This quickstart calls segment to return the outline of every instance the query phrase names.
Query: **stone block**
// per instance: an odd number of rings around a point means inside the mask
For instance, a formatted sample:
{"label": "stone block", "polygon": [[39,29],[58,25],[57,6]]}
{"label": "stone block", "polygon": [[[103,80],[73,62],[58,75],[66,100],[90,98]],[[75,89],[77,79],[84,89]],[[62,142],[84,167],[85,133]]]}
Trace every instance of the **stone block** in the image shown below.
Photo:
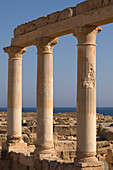
{"label": "stone block", "polygon": [[69,151],[69,157],[71,158],[75,158],[76,156],[76,151]]}
{"label": "stone block", "polygon": [[56,161],[51,161],[50,166],[50,170],[55,170],[57,168],[58,164],[58,162]]}
{"label": "stone block", "polygon": [[22,133],[25,134],[29,134],[30,132],[29,128],[24,126],[22,128]]}
{"label": "stone block", "polygon": [[19,162],[20,156],[20,154],[18,153],[12,152],[10,156],[10,159],[12,156],[12,160],[16,162]]}
{"label": "stone block", "polygon": [[60,11],[58,21],[64,20],[73,16],[73,10],[72,9],[68,7],[69,8],[63,9],[65,10]]}
{"label": "stone block", "polygon": [[24,154],[20,154],[19,162],[24,165],[26,166],[33,167],[34,167],[34,162],[33,157],[29,156],[25,156]]}
{"label": "stone block", "polygon": [[84,13],[88,11],[89,10],[88,5],[88,1],[85,1],[81,3],[76,6],[76,15],[79,15]]}
{"label": "stone block", "polygon": [[64,125],[55,125],[54,128],[54,132],[55,132],[59,135],[69,136],[72,135],[76,135],[77,133],[77,127],[76,126]]}
{"label": "stone block", "polygon": [[47,160],[42,160],[42,170],[49,170],[49,163],[51,163]]}
{"label": "stone block", "polygon": [[76,7],[70,7],[73,11],[73,16],[76,16]]}
{"label": "stone block", "polygon": [[110,4],[110,0],[103,0],[102,5],[102,7],[105,7],[109,5]]}
{"label": "stone block", "polygon": [[111,127],[102,127],[99,132],[99,135],[100,137],[109,141],[112,141],[113,139],[113,128]]}
{"label": "stone block", "polygon": [[113,149],[108,149],[107,152],[106,158],[106,162],[110,163],[108,164],[113,164]]}
{"label": "stone block", "polygon": [[31,167],[29,167],[29,170],[37,170],[35,168]]}
{"label": "stone block", "polygon": [[113,0],[110,0],[110,4],[113,5]]}
{"label": "stone block", "polygon": [[88,0],[87,4],[88,6],[88,11],[95,9],[94,8],[94,0]]}
{"label": "stone block", "polygon": [[63,160],[69,160],[70,159],[69,156],[69,151],[63,151]]}
{"label": "stone block", "polygon": [[37,126],[30,126],[29,129],[31,133],[36,133],[37,131]]}
{"label": "stone block", "polygon": [[74,164],[70,163],[64,163],[63,166],[63,170],[77,170],[74,168],[76,168]]}
{"label": "stone block", "polygon": [[22,134],[22,138],[25,143],[29,144],[30,142],[30,140],[27,134]]}
{"label": "stone block", "polygon": [[19,26],[14,30],[14,35],[15,37],[21,35],[25,33],[24,26],[26,24],[23,24]]}
{"label": "stone block", "polygon": [[94,9],[101,8],[102,6],[102,0],[94,0]]}
{"label": "stone block", "polygon": [[38,160],[38,157],[34,159],[34,168],[38,170],[42,170],[42,162],[39,158]]}
{"label": "stone block", "polygon": [[36,27],[34,23],[34,19],[33,21],[26,23],[24,26],[25,33],[32,31],[36,29]]}
{"label": "stone block", "polygon": [[94,161],[96,162],[91,161],[87,162],[89,161],[85,162],[75,162],[76,168],[75,166],[75,170],[104,170],[104,163],[101,161]]}
{"label": "stone block", "polygon": [[36,148],[35,149],[35,145],[29,145],[27,146],[27,150],[29,153],[33,153]]}
{"label": "stone block", "polygon": [[47,15],[48,20],[48,24],[57,22],[59,17],[60,11],[58,11],[49,15]]}
{"label": "stone block", "polygon": [[35,145],[37,142],[37,134],[35,133],[30,133],[29,136],[29,140],[30,138],[29,143],[31,145]]}
{"label": "stone block", "polygon": [[37,29],[44,26],[48,24],[48,20],[47,16],[39,18],[38,19],[34,21],[34,22],[36,29]]}
{"label": "stone block", "polygon": [[9,143],[6,145],[5,143],[3,146],[3,150],[7,150],[7,152],[12,152],[10,151],[17,152],[26,152],[27,150],[27,143],[23,143],[25,142],[21,143]]}
{"label": "stone block", "polygon": [[73,141],[57,141],[55,144],[55,148],[57,151],[70,150],[76,150],[76,141],[71,142]]}

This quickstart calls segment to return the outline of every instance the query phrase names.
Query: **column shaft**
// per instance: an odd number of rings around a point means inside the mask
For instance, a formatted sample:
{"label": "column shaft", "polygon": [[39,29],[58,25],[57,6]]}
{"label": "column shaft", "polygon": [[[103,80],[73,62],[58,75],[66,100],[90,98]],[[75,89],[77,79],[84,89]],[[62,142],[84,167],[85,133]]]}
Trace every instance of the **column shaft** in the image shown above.
{"label": "column shaft", "polygon": [[82,156],[86,154],[86,157],[88,156],[87,154],[89,154],[89,156],[95,156],[96,152],[96,46],[90,45],[86,46],[78,46],[78,69],[77,88],[77,154],[80,154],[79,156],[80,156],[82,151]]}
{"label": "column shaft", "polygon": [[96,34],[102,30],[98,26],[97,28],[93,26],[87,26],[85,27],[77,27],[74,31],[74,35],[77,37],[78,41],[78,61],[77,82],[77,159],[83,160],[84,159],[90,157],[95,158],[96,152],[96,43],[95,45],[96,39]]}
{"label": "column shaft", "polygon": [[22,58],[12,59],[14,58],[9,58],[8,71],[8,98],[7,111],[8,115],[7,119],[8,123],[7,129],[8,133],[8,137],[13,139],[14,138],[21,138],[21,128],[22,110]]}
{"label": "column shaft", "polygon": [[53,148],[53,55],[51,54],[39,54],[38,57],[38,64],[37,81],[37,118],[38,122],[37,129],[37,147],[45,149]]}
{"label": "column shaft", "polygon": [[8,122],[7,129],[7,142],[10,143],[17,143],[21,141],[22,135],[22,127],[21,123],[22,117],[22,54],[27,51],[26,50],[25,48],[21,48],[12,46],[10,47],[8,47],[4,48],[4,51],[9,54],[8,67],[8,93],[7,110],[7,124]]}
{"label": "column shaft", "polygon": [[38,53],[38,57],[37,76],[37,145],[36,145],[38,153],[52,153],[53,149],[54,151],[53,138],[53,52],[52,54],[53,47],[58,41],[58,39],[44,38],[40,39],[38,39],[37,43]]}

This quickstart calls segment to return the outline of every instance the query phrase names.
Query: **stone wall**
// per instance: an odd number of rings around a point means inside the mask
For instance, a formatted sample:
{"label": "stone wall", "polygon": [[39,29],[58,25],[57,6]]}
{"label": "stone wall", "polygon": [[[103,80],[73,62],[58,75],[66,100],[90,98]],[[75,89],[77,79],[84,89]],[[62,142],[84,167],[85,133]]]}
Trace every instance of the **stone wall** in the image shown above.
{"label": "stone wall", "polygon": [[65,162],[61,160],[55,158],[39,159],[34,157],[30,155],[20,153],[16,153],[12,152],[8,153],[2,152],[0,162],[0,170],[67,170],[72,169],[70,170],[75,170],[75,166],[74,163]]}
{"label": "stone wall", "polygon": [[109,170],[113,170],[113,149],[108,149],[108,151],[106,157],[106,161],[108,164]]}
{"label": "stone wall", "polygon": [[82,170],[94,170],[92,169],[99,170],[103,170],[102,166],[100,166],[104,163],[98,164],[92,164],[92,166],[88,165],[90,164],[84,165],[86,166],[82,168],[75,166],[74,162],[63,161],[60,159],[55,157],[49,158],[40,159],[37,157],[29,153],[19,153],[13,152],[7,153],[4,151],[1,152],[0,165],[0,170]]}
{"label": "stone wall", "polygon": [[32,21],[26,23],[18,26],[14,31],[14,36],[16,37],[23,34],[30,32],[42,27],[46,26],[46,25],[61,21],[69,18],[75,16],[80,15],[86,12],[100,8],[105,7],[111,5],[113,5],[113,0],[88,0],[86,1],[85,1],[79,4],[75,7],[69,7],[61,11],[58,11],[56,12],[43,17],[41,17]]}

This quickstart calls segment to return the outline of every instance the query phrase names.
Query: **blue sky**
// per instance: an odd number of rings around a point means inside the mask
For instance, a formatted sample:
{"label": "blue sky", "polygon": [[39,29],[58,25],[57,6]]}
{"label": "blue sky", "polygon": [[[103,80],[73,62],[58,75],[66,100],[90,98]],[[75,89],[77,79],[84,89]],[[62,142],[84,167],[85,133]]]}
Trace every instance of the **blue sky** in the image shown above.
{"label": "blue sky", "polygon": [[[7,106],[7,91],[8,69],[8,55],[3,52],[3,47],[10,45],[11,39],[13,36],[13,32],[14,28],[21,24],[37,18],[65,8],[71,6],[76,6],[76,4],[84,0],[56,0],[58,1],[52,0],[21,0],[17,1],[13,0],[9,1],[5,0],[1,1],[0,10],[0,71],[0,107]],[[63,106],[72,107],[76,106],[76,102],[77,86],[76,87],[77,79],[77,39],[71,35],[67,35],[59,38],[59,42],[54,48],[54,106],[58,106],[63,107]],[[113,107],[113,23],[108,25],[102,26],[102,31],[97,37],[97,106],[104,106]],[[37,50],[35,46],[27,47],[27,52],[23,56],[23,107],[36,107],[36,90],[37,68]]]}

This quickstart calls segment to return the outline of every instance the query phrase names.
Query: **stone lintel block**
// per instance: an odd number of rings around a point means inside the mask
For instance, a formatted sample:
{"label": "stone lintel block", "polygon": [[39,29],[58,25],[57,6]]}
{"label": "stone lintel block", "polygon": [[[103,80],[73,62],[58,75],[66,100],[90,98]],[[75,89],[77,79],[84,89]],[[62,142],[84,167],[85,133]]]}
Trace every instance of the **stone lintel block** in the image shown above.
{"label": "stone lintel block", "polygon": [[85,2],[79,3],[76,7],[76,15],[79,15],[86,12],[87,10],[88,12],[88,1],[83,1]]}
{"label": "stone lintel block", "polygon": [[64,20],[73,16],[73,10],[72,9],[68,7],[68,8],[65,9],[60,12],[59,16],[58,21]]}
{"label": "stone lintel block", "polygon": [[35,30],[39,28],[43,27],[49,24],[55,23],[55,22],[64,20],[77,15],[84,14],[84,13],[89,11],[92,10],[108,6],[109,5],[113,5],[113,0],[87,0],[83,2],[78,4],[77,6],[73,7],[69,7],[61,11],[58,11],[43,17],[41,17],[35,20],[33,20],[24,24],[20,25],[16,28],[15,28],[14,32],[14,36],[16,37],[20,35],[22,35]]}
{"label": "stone lintel block", "polygon": [[7,150],[7,152],[12,152],[10,151],[15,152],[16,152],[20,153],[27,152],[27,143],[21,142],[23,143],[12,143],[4,144],[3,146],[3,150]]}
{"label": "stone lintel block", "polygon": [[14,30],[14,36],[18,36],[24,34],[25,33],[24,29],[24,25],[26,24],[23,24],[19,26]]}
{"label": "stone lintel block", "polygon": [[57,12],[47,15],[48,20],[48,24],[54,23],[57,22],[59,17],[60,11],[57,11]]}
{"label": "stone lintel block", "polygon": [[102,0],[94,0],[94,9],[101,8],[102,4]]}
{"label": "stone lintel block", "polygon": [[[47,16],[43,16],[45,17],[41,17],[33,21],[33,25],[34,24],[36,29],[37,29],[44,26],[48,24],[48,20]],[[32,21],[29,23],[32,24]]]}

